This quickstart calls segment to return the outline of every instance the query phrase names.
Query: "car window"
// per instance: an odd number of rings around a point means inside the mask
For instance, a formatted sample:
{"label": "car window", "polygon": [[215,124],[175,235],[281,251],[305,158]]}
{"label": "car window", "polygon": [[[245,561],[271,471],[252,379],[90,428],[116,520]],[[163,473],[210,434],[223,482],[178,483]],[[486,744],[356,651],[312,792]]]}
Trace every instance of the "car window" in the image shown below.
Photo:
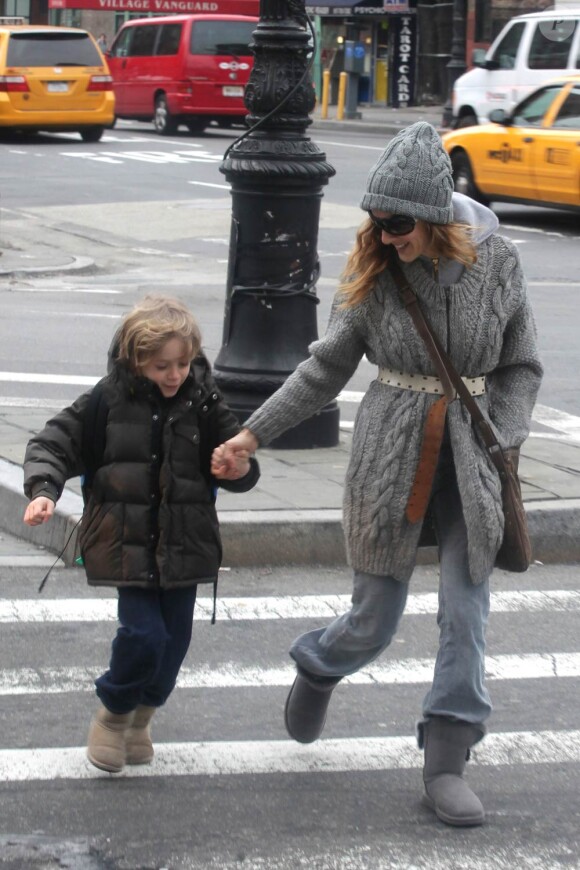
{"label": "car window", "polygon": [[6,66],[15,67],[25,66],[32,67],[61,66],[101,66],[102,62],[99,52],[87,33],[46,31],[35,33],[12,33],[8,46]]}
{"label": "car window", "polygon": [[192,27],[191,44],[191,53],[201,55],[218,55],[253,56],[248,44],[252,41],[252,35],[257,26],[257,22],[199,21]]}
{"label": "car window", "polygon": [[494,51],[490,59],[494,60],[499,64],[499,68],[506,70],[515,68],[516,57],[525,26],[525,22],[516,22],[506,33]]}
{"label": "car window", "polygon": [[121,32],[113,44],[110,53],[112,57],[124,57],[128,56],[131,41],[135,28],[129,27],[121,31]]}
{"label": "car window", "polygon": [[573,19],[549,19],[537,23],[534,30],[528,57],[528,68],[533,69],[566,69],[574,34],[577,24]]}
{"label": "car window", "polygon": [[128,56],[134,57],[137,56],[149,56],[153,55],[155,40],[159,30],[159,26],[149,25],[133,27],[134,33],[128,49]]}
{"label": "car window", "polygon": [[545,113],[552,103],[556,96],[561,90],[561,85],[552,85],[535,92],[517,106],[512,116],[513,125],[518,126],[541,126]]}
{"label": "car window", "polygon": [[155,54],[167,56],[177,54],[179,48],[182,30],[182,24],[167,24],[162,27]]}
{"label": "car window", "polygon": [[556,128],[580,130],[580,86],[575,86],[569,93],[558,114],[552,126]]}

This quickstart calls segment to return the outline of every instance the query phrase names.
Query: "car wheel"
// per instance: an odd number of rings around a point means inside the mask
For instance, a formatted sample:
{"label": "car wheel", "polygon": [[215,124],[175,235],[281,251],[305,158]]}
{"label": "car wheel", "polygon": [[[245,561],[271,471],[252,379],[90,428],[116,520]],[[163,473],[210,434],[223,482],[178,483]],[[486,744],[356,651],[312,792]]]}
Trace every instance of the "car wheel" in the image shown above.
{"label": "car wheel", "polygon": [[104,131],[104,127],[94,127],[79,131],[83,142],[98,142],[102,138]]}
{"label": "car wheel", "polygon": [[483,196],[477,187],[474,180],[471,164],[468,155],[463,151],[457,151],[451,155],[451,160],[453,173],[454,187],[456,192],[461,193],[483,204],[487,205],[489,201]]}
{"label": "car wheel", "polygon": [[177,131],[178,125],[177,119],[170,114],[165,94],[161,94],[156,97],[153,122],[156,132],[162,135],[172,135]]}
{"label": "car wheel", "polygon": [[455,129],[459,129],[468,127],[473,126],[478,126],[478,121],[477,117],[473,114],[468,114],[470,115],[465,115],[459,118],[455,126]]}

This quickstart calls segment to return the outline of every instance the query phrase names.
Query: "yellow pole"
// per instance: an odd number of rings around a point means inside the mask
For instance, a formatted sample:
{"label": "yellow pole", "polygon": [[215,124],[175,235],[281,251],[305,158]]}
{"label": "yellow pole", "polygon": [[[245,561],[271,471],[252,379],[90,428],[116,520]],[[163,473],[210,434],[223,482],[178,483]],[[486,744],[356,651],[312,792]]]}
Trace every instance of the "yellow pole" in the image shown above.
{"label": "yellow pole", "polygon": [[321,113],[321,119],[328,119],[328,109],[330,89],[330,70],[324,70],[323,73],[322,92]]}
{"label": "yellow pole", "polygon": [[339,76],[339,88],[338,97],[337,116],[337,120],[343,120],[346,96],[347,81],[348,75],[346,72],[341,72]]}

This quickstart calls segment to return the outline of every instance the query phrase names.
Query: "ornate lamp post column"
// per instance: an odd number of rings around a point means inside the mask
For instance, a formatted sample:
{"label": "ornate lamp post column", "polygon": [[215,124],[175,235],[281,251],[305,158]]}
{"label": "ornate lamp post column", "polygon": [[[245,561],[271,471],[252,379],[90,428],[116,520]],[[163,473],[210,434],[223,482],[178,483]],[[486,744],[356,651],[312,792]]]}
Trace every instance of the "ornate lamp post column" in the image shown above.
{"label": "ornate lamp post column", "polygon": [[449,127],[453,118],[452,96],[454,83],[466,70],[465,54],[466,50],[466,12],[467,0],[453,0],[453,26],[451,56],[446,68],[448,77],[447,82],[448,94],[442,117],[442,127]]}
{"label": "ornate lamp post column", "polygon": [[[250,127],[260,121],[260,126],[236,142],[226,154],[220,168],[232,186],[232,216],[223,340],[214,368],[216,379],[234,412],[242,423],[285,379],[308,354],[308,345],[317,338],[316,285],[319,274],[317,243],[322,188],[336,172],[316,145],[305,134],[315,102],[314,90],[308,70],[309,41],[304,4],[298,0],[260,0],[260,21],[254,34],[254,67],[245,93]],[[315,416],[285,433],[272,446],[288,448],[312,448],[338,444],[339,411],[334,401]]]}

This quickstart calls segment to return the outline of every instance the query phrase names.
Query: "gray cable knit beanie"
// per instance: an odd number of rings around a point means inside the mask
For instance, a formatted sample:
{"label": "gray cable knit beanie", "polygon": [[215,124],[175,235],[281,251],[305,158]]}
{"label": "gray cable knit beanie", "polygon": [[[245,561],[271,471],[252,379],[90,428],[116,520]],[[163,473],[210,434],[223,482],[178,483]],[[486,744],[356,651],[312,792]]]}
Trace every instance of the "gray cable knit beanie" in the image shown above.
{"label": "gray cable knit beanie", "polygon": [[371,209],[409,216],[438,224],[450,223],[453,219],[452,197],[453,189],[451,162],[434,127],[426,122],[418,122],[399,132],[386,148],[369,173],[365,193],[361,202],[361,208],[367,211]]}

